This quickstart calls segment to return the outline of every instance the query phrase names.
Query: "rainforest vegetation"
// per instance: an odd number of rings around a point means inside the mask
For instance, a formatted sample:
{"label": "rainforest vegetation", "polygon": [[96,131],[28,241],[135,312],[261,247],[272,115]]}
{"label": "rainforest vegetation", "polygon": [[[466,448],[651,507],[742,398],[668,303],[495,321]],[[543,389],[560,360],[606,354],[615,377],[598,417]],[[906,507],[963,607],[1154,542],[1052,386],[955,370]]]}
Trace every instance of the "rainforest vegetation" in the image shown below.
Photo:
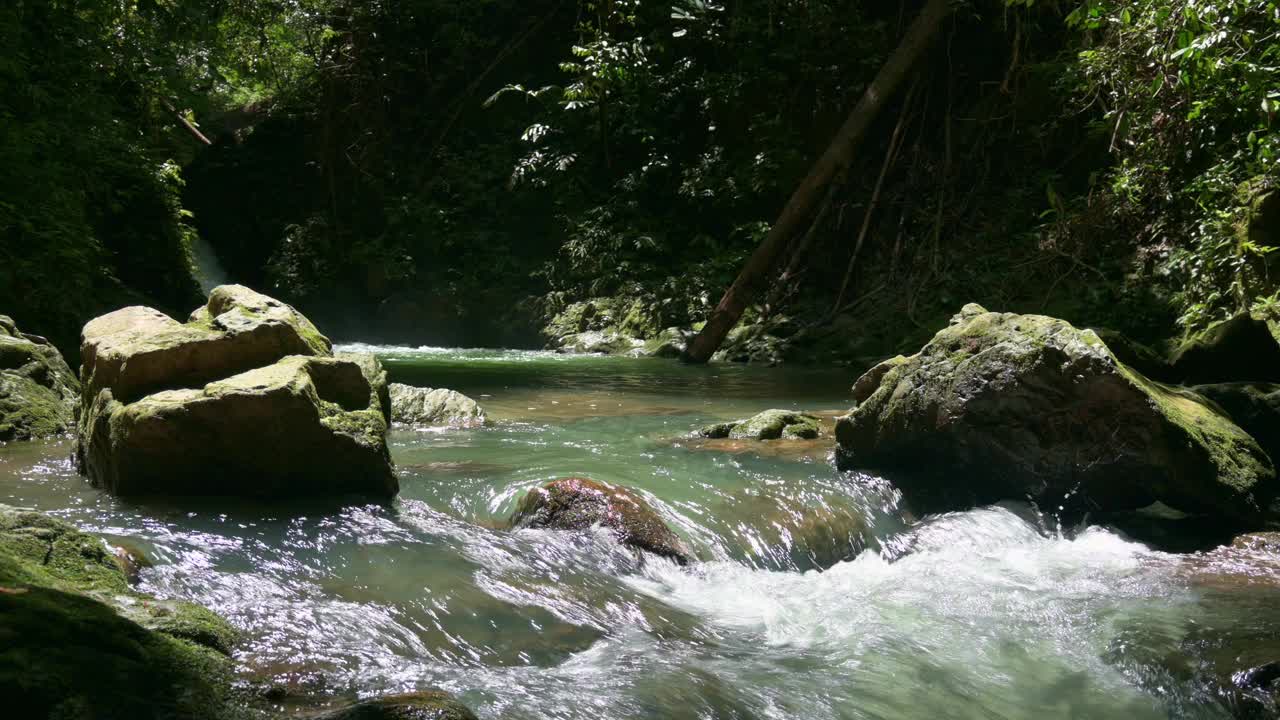
{"label": "rainforest vegetation", "polygon": [[[78,329],[89,316],[136,299],[173,312],[199,303],[191,261],[197,243],[212,248],[232,278],[292,302],[339,335],[409,343],[540,346],[539,330],[575,301],[611,297],[644,303],[636,324],[650,334],[670,326],[699,328],[762,242],[865,95],[878,97],[863,129],[784,226],[745,304],[745,323],[775,328],[782,341],[828,327],[840,337],[825,359],[883,355],[916,346],[964,301],[1114,328],[1151,342],[1185,334],[1276,296],[1269,265],[1276,240],[1280,9],[1270,0],[976,0],[931,3],[845,0],[421,0],[358,2],[353,0],[14,0],[0,10],[0,305],[23,326],[40,328],[73,357]],[[926,5],[936,6],[929,33],[888,93],[873,85]]]}

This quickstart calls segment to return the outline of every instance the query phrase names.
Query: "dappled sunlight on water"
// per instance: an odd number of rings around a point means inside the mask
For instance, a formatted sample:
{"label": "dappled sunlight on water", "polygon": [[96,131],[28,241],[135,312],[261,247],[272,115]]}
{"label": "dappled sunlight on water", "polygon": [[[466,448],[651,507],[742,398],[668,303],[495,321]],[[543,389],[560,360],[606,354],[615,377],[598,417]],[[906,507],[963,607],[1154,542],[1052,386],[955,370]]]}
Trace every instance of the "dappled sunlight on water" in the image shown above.
{"label": "dappled sunlight on water", "polygon": [[[453,691],[485,718],[1227,718],[1228,711],[1197,662],[1215,652],[1260,658],[1280,630],[1266,556],[1169,557],[1096,527],[1060,534],[1025,505],[1011,504],[914,521],[882,478],[835,471],[829,463],[831,418],[849,403],[846,371],[728,367],[688,368],[666,361],[487,351],[379,348],[394,380],[460,390],[482,402],[495,422],[478,429],[394,430],[389,439],[403,491],[392,505],[296,501],[272,505],[185,500],[139,502],[119,500],[89,487],[74,471],[67,440],[0,447],[0,502],[43,509],[146,551],[156,563],[141,574],[145,591],[200,601],[246,631],[238,653],[246,680],[273,678],[299,693],[368,695],[433,687]],[[606,532],[566,533],[505,529],[521,495],[549,479],[581,475],[635,489],[686,540],[701,562],[687,568],[625,550]],[[744,416],[771,406],[825,412],[824,438],[799,442],[707,441],[689,436],[701,424]]]}

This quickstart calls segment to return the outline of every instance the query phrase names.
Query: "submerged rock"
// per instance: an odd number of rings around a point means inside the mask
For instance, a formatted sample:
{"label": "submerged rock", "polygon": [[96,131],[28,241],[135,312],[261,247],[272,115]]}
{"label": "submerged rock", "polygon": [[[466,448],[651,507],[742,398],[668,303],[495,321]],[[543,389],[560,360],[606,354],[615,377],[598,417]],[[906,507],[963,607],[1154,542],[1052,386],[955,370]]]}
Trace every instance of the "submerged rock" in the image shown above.
{"label": "submerged rock", "polygon": [[135,306],[97,318],[86,325],[82,338],[84,391],[80,410],[77,455],[79,467],[96,484],[119,494],[166,494],[267,496],[359,493],[390,497],[399,490],[385,442],[389,405],[383,370],[372,356],[331,357],[329,341],[291,307],[237,285],[215,288],[206,307],[193,312],[193,321],[183,325],[154,310]]}
{"label": "submerged rock", "polygon": [[79,383],[57,349],[42,337],[21,333],[9,317],[0,315],[0,441],[36,439],[68,431],[74,426],[74,408],[79,395]]}
{"label": "submerged rock", "polygon": [[683,565],[692,562],[693,556],[684,543],[663,521],[644,499],[633,491],[584,478],[565,478],[553,481],[528,492],[520,503],[511,521],[513,528],[551,529],[584,531],[598,525],[610,529],[623,545],[671,559]]}
{"label": "submerged rock", "polygon": [[837,424],[839,467],[894,470],[893,479],[909,501],[926,511],[964,508],[1006,499],[1037,501],[1043,507],[1082,512],[1135,510],[1159,502],[1189,515],[1204,515],[1224,527],[1246,530],[1262,527],[1278,488],[1274,466],[1255,441],[1202,397],[1191,391],[1153,382],[1119,362],[1096,334],[1051,317],[994,313],[970,304],[918,353],[884,372],[876,390]]}
{"label": "submerged rock", "polygon": [[714,439],[727,438],[745,440],[799,439],[814,439],[820,435],[820,420],[817,416],[786,410],[770,409],[744,420],[713,424],[701,428],[697,433],[703,437]]}
{"label": "submerged rock", "polygon": [[317,716],[317,720],[476,720],[476,716],[465,706],[446,693],[437,691],[425,691],[368,700]]}
{"label": "submerged rock", "polygon": [[411,425],[446,425],[456,427],[475,427],[483,425],[486,421],[485,412],[474,400],[453,390],[416,387],[393,382],[390,387],[391,418],[393,422]]}
{"label": "submerged rock", "polygon": [[232,699],[230,648],[237,634],[225,621],[204,608],[177,601],[161,601],[130,589],[125,574],[103,541],[47,515],[0,505],[0,662],[0,687],[6,688],[5,700],[24,717],[75,718],[103,717],[220,719],[239,716]]}

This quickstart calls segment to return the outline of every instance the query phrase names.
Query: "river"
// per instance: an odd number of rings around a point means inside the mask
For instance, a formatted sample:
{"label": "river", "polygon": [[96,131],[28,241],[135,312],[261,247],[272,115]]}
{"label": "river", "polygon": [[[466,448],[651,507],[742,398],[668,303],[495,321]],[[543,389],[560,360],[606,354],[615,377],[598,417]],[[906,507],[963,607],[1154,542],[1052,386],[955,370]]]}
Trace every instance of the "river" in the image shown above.
{"label": "river", "polygon": [[[691,440],[691,428],[777,406],[834,414],[849,406],[848,370],[723,366],[688,368],[671,361],[520,352],[350,346],[377,352],[396,381],[457,389],[478,400],[494,422],[478,430],[393,431],[389,441],[403,489],[394,504],[291,502],[273,505],[208,501],[125,501],[93,489],[73,471],[69,440],[12,444],[0,449],[0,502],[38,508],[145,551],[156,563],[140,575],[143,591],[197,601],[223,614],[245,632],[238,653],[246,678],[272,674],[296,690],[358,697],[435,687],[451,691],[484,718],[806,719],[899,718],[1226,718],[1230,711],[1195,668],[1213,653],[1236,652],[1220,637],[1280,636],[1280,612],[1273,589],[1214,591],[1177,572],[1180,561],[1100,528],[1062,530],[1017,503],[911,522],[884,479],[834,471],[828,457],[832,441],[755,444]],[[581,475],[637,489],[691,545],[701,561],[688,569],[660,559],[639,560],[606,535],[504,529],[521,494],[549,479]]]}

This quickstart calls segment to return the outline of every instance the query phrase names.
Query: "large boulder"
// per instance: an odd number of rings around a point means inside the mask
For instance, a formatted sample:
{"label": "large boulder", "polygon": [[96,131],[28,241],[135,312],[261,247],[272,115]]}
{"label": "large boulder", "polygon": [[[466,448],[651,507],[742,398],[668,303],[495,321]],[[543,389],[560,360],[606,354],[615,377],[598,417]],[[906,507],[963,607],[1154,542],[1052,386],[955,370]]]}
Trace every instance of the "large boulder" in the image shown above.
{"label": "large boulder", "polygon": [[1280,342],[1276,339],[1280,331],[1280,322],[1271,311],[1260,310],[1255,312],[1242,312],[1186,338],[1175,347],[1169,357],[1170,372],[1168,379],[1173,382],[1199,384],[1239,381],[1267,381],[1280,382]]}
{"label": "large boulder", "polygon": [[331,343],[305,317],[286,304],[236,284],[214,288],[206,305],[194,311],[185,325],[151,308],[132,306],[101,316],[87,323],[81,335],[82,377],[86,397],[91,397],[108,387],[120,402],[129,402],[155,390],[192,387],[272,363],[288,355],[331,356]]}
{"label": "large boulder", "polygon": [[664,522],[642,497],[630,490],[584,478],[563,478],[548,483],[527,493],[520,503],[511,521],[514,528],[550,529],[583,531],[598,526],[609,529],[622,545],[671,559],[682,565],[693,561],[693,556],[684,543]]}
{"label": "large boulder", "polygon": [[728,438],[742,440],[815,439],[820,435],[820,420],[815,416],[788,410],[772,409],[764,411],[746,419],[709,425],[700,429],[697,434],[707,438]]}
{"label": "large boulder", "polygon": [[1240,427],[1252,436],[1275,463],[1280,457],[1280,384],[1244,382],[1197,385],[1192,389],[1219,406]]}
{"label": "large boulder", "polygon": [[10,317],[0,315],[0,442],[44,437],[68,431],[74,426],[74,410],[80,391],[77,379],[56,348],[42,337],[20,332]]}
{"label": "large boulder", "polygon": [[205,609],[189,603],[159,599],[131,590],[121,567],[102,540],[82,532],[67,523],[42,514],[0,505],[0,688],[4,688],[5,702],[23,718],[186,718],[212,720],[241,716],[232,689],[232,665],[229,653],[237,634],[224,620]]}
{"label": "large boulder", "polygon": [[839,467],[886,469],[909,501],[926,511],[962,508],[1007,499],[1037,501],[1041,507],[1073,513],[1131,511],[1159,502],[1182,513],[1206,516],[1224,527],[1248,530],[1262,526],[1278,490],[1274,465],[1253,439],[1195,392],[1153,382],[1119,362],[1096,334],[1050,317],[989,312],[977,305],[967,306],[917,354],[885,371],[875,391],[836,424]]}
{"label": "large boulder", "polygon": [[473,399],[450,389],[416,387],[393,382],[390,386],[390,398],[391,418],[393,422],[407,425],[424,426],[479,427],[486,422],[485,412]]}
{"label": "large boulder", "polygon": [[95,319],[85,326],[82,341],[84,391],[80,410],[77,455],[80,468],[95,483],[119,494],[160,494],[269,496],[355,493],[389,497],[398,491],[385,440],[390,408],[383,369],[371,355],[331,356],[329,341],[291,307],[238,285],[215,288],[206,306],[195,311],[186,325],[148,308],[132,307]]}

